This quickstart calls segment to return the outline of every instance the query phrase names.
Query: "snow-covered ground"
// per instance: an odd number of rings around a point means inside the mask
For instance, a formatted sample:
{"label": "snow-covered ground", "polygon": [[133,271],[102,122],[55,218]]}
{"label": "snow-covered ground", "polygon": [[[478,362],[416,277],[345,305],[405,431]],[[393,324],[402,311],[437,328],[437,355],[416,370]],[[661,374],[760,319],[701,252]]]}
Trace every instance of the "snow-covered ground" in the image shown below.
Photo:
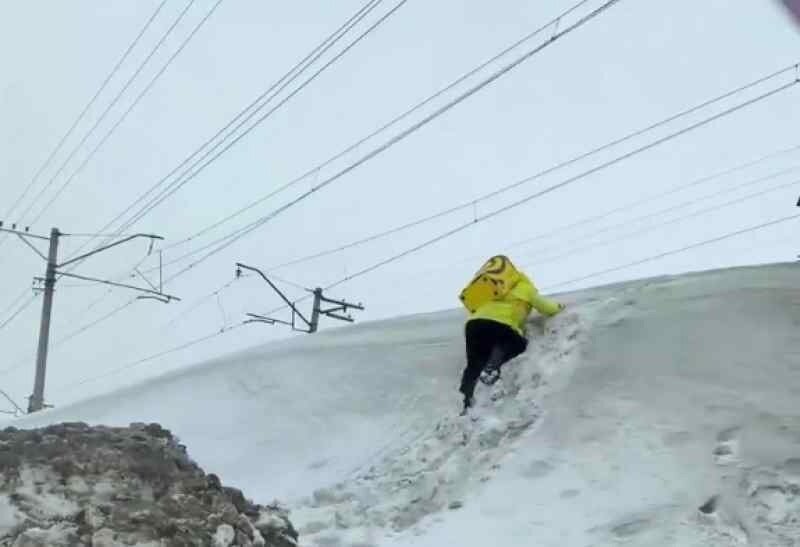
{"label": "snow-covered ground", "polygon": [[20,420],[20,427],[74,419],[113,425],[156,420],[179,435],[202,466],[263,503],[277,497],[289,505],[304,546],[571,546],[639,545],[644,546],[800,545],[800,265],[786,264],[647,280],[562,296],[569,309],[554,319],[532,322],[530,351],[506,366],[502,382],[479,392],[479,406],[470,419],[457,417],[461,398],[455,389],[463,362],[462,313],[450,312],[362,325],[256,348],[102,397]]}

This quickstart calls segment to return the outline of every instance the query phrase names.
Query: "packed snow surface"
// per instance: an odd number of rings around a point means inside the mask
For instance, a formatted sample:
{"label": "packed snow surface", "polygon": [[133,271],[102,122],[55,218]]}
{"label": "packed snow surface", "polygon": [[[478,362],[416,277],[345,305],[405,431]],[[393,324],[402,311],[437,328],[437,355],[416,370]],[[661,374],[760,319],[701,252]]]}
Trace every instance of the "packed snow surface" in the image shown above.
{"label": "packed snow surface", "polygon": [[459,417],[460,397],[456,390],[464,356],[462,312],[448,312],[362,325],[254,348],[104,396],[20,420],[18,426],[77,420],[114,425],[155,420],[179,435],[202,466],[264,504],[277,497],[290,507],[303,545],[327,547],[482,545],[576,547],[621,545],[650,546],[800,546],[800,265],[783,264],[651,279],[561,296],[568,309],[556,318],[531,320],[529,351],[505,367],[502,380],[491,388],[479,386],[478,407],[467,417]]}

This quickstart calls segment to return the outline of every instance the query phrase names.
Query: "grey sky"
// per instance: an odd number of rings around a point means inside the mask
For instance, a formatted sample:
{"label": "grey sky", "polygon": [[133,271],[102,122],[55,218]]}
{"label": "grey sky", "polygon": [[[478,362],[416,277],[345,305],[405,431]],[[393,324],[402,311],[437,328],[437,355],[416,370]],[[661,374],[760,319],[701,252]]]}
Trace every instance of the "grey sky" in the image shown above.
{"label": "grey sky", "polygon": [[[163,326],[199,298],[231,279],[237,259],[264,268],[430,214],[530,175],[800,59],[800,35],[773,1],[652,2],[623,1],[372,161],[198,267],[168,289],[184,298],[182,305],[140,302],[72,340],[52,348],[46,396],[54,404],[288,334],[284,329],[250,326],[70,391],[66,386],[242,321],[244,311],[263,312],[279,303],[262,281],[244,278],[170,327]],[[501,3],[409,0],[395,15],[253,133],[135,227],[177,241],[303,173],[572,5],[555,1]],[[149,93],[33,230],[44,234],[54,225],[66,232],[94,232],[181,161],[364,3],[356,1],[285,3],[225,0]],[[800,142],[796,87],[779,95],[578,182],[334,290],[331,294],[365,302],[362,320],[455,307],[458,290],[483,259],[509,244]],[[0,177],[0,214],[4,214],[158,4],[150,0],[135,2],[4,2],[0,28],[0,137],[3,149]],[[633,238],[537,266],[543,248],[568,251],[596,229],[800,164],[798,152],[574,231],[508,251],[543,287],[793,213],[799,185]],[[586,281],[585,285],[669,272],[790,259],[796,254],[796,223],[790,223]],[[471,218],[467,211],[378,242],[277,273],[305,286],[325,285]],[[30,392],[40,304],[39,300],[0,333],[1,370],[14,367],[0,382],[22,405]],[[132,294],[117,290],[89,311],[85,308],[107,291],[64,280],[55,301],[53,341],[131,299]],[[0,310],[12,302],[43,270],[43,263],[17,240],[0,243]],[[199,0],[100,130],[110,126],[214,2]],[[91,114],[99,113],[187,2],[170,0]],[[644,143],[646,138],[477,206],[480,215]],[[139,242],[81,266],[76,272],[100,277],[120,274],[144,257],[147,245]],[[307,189],[313,179],[231,223],[232,228],[257,218]],[[791,180],[792,174],[695,205],[696,210]],[[328,176],[371,148],[367,144],[319,176]],[[697,115],[657,133],[650,140],[704,117]],[[94,137],[65,172],[70,173],[99,137]],[[635,226],[599,236],[597,242],[635,230]],[[84,135],[79,129],[53,165]],[[196,248],[208,239],[174,249],[175,254]],[[756,95],[751,92],[705,115]],[[64,253],[75,251],[76,240],[65,241]],[[95,119],[91,116],[79,127],[85,132]]]}

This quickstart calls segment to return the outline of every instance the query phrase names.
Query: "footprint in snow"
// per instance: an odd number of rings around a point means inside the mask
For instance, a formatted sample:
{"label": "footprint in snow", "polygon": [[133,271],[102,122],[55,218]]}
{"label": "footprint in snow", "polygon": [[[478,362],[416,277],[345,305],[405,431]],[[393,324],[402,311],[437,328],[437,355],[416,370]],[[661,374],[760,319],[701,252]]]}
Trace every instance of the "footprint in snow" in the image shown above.
{"label": "footprint in snow", "polygon": [[720,432],[717,436],[717,442],[712,454],[717,465],[728,465],[738,461],[739,447],[739,440],[738,435],[741,429],[739,426],[726,429]]}

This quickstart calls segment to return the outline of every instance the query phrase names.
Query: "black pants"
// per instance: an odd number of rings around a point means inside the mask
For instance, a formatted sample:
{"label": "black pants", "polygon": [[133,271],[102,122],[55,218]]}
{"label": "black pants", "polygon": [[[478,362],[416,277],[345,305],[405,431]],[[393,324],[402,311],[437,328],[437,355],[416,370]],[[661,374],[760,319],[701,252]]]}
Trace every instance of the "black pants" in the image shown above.
{"label": "black pants", "polygon": [[498,322],[482,319],[475,319],[467,322],[465,330],[467,364],[463,372],[460,391],[466,397],[472,399],[476,384],[483,370],[488,366],[499,368],[504,363],[523,353],[527,347],[527,340],[510,327]]}

